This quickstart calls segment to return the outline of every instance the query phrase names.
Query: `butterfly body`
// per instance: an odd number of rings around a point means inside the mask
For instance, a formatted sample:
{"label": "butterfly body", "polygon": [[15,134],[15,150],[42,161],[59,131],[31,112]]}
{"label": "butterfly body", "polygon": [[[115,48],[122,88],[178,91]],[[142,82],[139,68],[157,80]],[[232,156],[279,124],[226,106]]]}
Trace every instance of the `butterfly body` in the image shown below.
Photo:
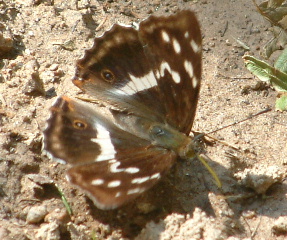
{"label": "butterfly body", "polygon": [[135,198],[155,184],[161,177],[167,173],[178,157],[189,159],[194,156],[194,146],[193,139],[189,136],[194,118],[200,86],[201,70],[201,35],[198,22],[194,14],[190,11],[182,11],[177,14],[166,17],[151,17],[141,23],[138,30],[128,27],[116,25],[101,37],[96,39],[93,47],[85,52],[85,56],[77,62],[76,74],[73,81],[76,86],[85,91],[99,104],[94,104],[76,101],[66,96],[58,98],[51,109],[51,115],[47,122],[47,126],[44,132],[44,148],[53,158],[72,165],[66,174],[70,182],[84,190],[94,201],[97,206],[102,209],[112,209],[118,207]]}

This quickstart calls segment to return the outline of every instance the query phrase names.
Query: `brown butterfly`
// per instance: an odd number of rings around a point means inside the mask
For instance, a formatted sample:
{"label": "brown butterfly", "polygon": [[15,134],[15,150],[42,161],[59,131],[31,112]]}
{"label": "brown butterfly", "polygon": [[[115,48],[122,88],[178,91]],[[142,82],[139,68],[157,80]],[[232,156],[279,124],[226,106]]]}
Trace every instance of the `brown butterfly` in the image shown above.
{"label": "brown butterfly", "polygon": [[100,104],[94,104],[76,101],[65,96],[58,98],[51,108],[51,115],[47,122],[47,126],[44,132],[44,148],[53,158],[72,165],[67,173],[70,182],[84,190],[94,201],[97,207],[104,209],[112,209],[120,206],[133,199],[154,185],[172,167],[178,156],[184,159],[188,159],[194,156],[194,148],[193,139],[189,136],[195,115],[201,80],[201,59],[202,39],[199,24],[193,12],[185,10],[174,15],[157,17],[153,16],[140,23],[138,31],[131,27],[115,25],[101,37],[95,39],[94,45],[91,49],[86,51],[85,56],[77,62],[77,68],[75,77],[73,81],[76,86],[85,91]]}

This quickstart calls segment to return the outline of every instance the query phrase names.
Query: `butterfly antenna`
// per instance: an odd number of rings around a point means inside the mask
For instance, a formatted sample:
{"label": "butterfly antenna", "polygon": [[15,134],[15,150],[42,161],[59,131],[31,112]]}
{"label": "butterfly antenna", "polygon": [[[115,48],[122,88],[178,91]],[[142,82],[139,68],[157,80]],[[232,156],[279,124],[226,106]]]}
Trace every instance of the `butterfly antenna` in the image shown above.
{"label": "butterfly antenna", "polygon": [[227,125],[215,130],[210,132],[206,134],[203,135],[206,135],[211,134],[219,131],[226,128],[230,127],[248,120],[252,118],[260,115],[270,111],[272,110],[271,108],[267,108],[255,114],[252,114],[247,117],[247,118],[237,121],[234,122],[234,123]]}

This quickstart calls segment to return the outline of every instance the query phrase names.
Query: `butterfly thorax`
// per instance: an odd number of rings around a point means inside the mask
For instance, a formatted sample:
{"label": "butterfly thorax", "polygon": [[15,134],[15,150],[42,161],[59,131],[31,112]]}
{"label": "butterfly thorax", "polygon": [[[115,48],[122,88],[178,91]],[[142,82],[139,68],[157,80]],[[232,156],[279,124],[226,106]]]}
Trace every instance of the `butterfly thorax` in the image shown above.
{"label": "butterfly thorax", "polygon": [[134,135],[150,142],[154,146],[162,147],[162,148],[171,150],[177,153],[181,157],[185,159],[187,158],[187,155],[194,155],[193,146],[194,145],[192,139],[185,134],[179,131],[175,128],[166,123],[157,122],[153,119],[146,118],[132,114],[127,115],[121,112],[113,111],[114,120],[121,129]]}
{"label": "butterfly thorax", "polygon": [[145,118],[132,114],[127,115],[121,112],[113,111],[114,120],[118,127],[119,127],[123,130],[150,142],[152,145],[160,147],[171,150],[177,153],[181,158],[185,159],[194,156],[194,144],[192,139],[185,134],[179,131],[175,128],[166,123],[157,122],[152,119]]}
{"label": "butterfly thorax", "polygon": [[194,143],[192,139],[183,133],[177,130],[166,124],[165,124],[156,123],[151,125],[149,131],[149,135],[153,145],[160,146],[164,148],[172,150],[178,154],[181,158],[185,159],[193,157],[195,155],[194,148]]}

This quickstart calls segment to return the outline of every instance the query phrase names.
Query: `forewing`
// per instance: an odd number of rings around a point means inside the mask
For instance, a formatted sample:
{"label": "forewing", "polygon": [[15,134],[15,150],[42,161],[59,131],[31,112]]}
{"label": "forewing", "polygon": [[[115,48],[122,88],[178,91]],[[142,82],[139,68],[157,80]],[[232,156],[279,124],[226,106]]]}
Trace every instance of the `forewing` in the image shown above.
{"label": "forewing", "polygon": [[141,23],[138,31],[132,28],[116,25],[101,37],[96,39],[92,48],[86,51],[84,58],[77,62],[77,69],[74,82],[77,86],[86,91],[94,98],[103,102],[109,107],[123,111],[128,111],[139,116],[163,123],[167,123],[181,131],[188,134],[192,126],[196,108],[200,85],[201,69],[201,35],[198,23],[194,14],[189,11],[182,11],[175,15],[166,17],[151,17]]}
{"label": "forewing", "polygon": [[140,24],[139,37],[144,47],[145,54],[151,63],[157,82],[159,90],[159,98],[166,111],[166,118],[169,124],[183,132],[189,134],[194,118],[197,104],[201,78],[201,44],[202,38],[198,22],[194,14],[189,11],[182,11],[175,15],[159,18],[152,16]]}

